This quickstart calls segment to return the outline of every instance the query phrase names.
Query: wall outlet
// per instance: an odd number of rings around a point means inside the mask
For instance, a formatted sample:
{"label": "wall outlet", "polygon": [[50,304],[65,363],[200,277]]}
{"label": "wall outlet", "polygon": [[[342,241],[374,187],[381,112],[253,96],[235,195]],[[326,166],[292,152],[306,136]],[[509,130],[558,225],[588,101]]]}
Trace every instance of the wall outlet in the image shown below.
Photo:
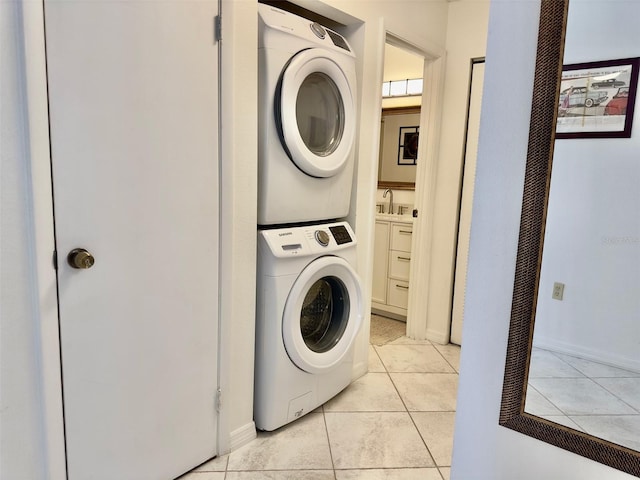
{"label": "wall outlet", "polygon": [[565,285],[564,284],[559,282],[555,282],[553,287],[552,298],[558,300],[563,300],[563,294]]}

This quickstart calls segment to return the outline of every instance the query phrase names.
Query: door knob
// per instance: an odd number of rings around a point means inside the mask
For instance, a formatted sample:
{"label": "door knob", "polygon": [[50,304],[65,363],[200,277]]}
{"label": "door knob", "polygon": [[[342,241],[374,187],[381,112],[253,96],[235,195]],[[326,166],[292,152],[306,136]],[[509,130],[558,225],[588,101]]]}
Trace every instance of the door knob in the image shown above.
{"label": "door knob", "polygon": [[69,252],[67,259],[68,263],[72,268],[79,269],[87,269],[92,267],[95,263],[95,259],[92,254],[85,249],[81,248],[76,248]]}

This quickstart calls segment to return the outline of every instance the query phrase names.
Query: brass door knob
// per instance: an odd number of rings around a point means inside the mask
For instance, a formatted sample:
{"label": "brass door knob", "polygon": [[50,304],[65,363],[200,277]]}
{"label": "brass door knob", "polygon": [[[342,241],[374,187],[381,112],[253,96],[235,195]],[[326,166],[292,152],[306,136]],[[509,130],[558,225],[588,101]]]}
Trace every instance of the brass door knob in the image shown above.
{"label": "brass door knob", "polygon": [[81,248],[76,248],[69,252],[67,259],[68,263],[72,268],[79,269],[88,269],[92,267],[95,263],[95,259],[92,254],[85,249]]}

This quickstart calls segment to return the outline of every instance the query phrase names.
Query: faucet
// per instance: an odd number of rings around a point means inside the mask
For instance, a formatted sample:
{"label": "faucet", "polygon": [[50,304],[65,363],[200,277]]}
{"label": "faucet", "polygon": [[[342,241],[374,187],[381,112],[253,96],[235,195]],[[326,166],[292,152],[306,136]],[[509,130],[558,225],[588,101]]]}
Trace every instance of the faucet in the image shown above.
{"label": "faucet", "polygon": [[393,214],[393,193],[391,189],[389,188],[388,188],[384,191],[383,196],[383,198],[386,198],[388,193],[390,197],[389,200],[389,209],[388,213]]}

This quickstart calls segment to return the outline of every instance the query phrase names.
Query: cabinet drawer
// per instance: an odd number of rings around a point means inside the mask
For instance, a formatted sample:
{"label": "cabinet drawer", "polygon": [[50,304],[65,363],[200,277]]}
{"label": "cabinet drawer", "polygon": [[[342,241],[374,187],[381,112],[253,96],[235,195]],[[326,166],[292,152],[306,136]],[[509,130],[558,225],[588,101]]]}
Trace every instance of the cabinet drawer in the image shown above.
{"label": "cabinet drawer", "polygon": [[392,279],[390,277],[388,284],[388,289],[387,304],[401,308],[406,309],[408,304],[408,282],[405,281]]}
{"label": "cabinet drawer", "polygon": [[409,278],[411,253],[407,252],[392,250],[389,253],[389,276],[397,279],[409,281]]}
{"label": "cabinet drawer", "polygon": [[395,250],[407,252],[411,252],[412,230],[412,225],[396,224],[392,224],[391,241],[391,250]]}

